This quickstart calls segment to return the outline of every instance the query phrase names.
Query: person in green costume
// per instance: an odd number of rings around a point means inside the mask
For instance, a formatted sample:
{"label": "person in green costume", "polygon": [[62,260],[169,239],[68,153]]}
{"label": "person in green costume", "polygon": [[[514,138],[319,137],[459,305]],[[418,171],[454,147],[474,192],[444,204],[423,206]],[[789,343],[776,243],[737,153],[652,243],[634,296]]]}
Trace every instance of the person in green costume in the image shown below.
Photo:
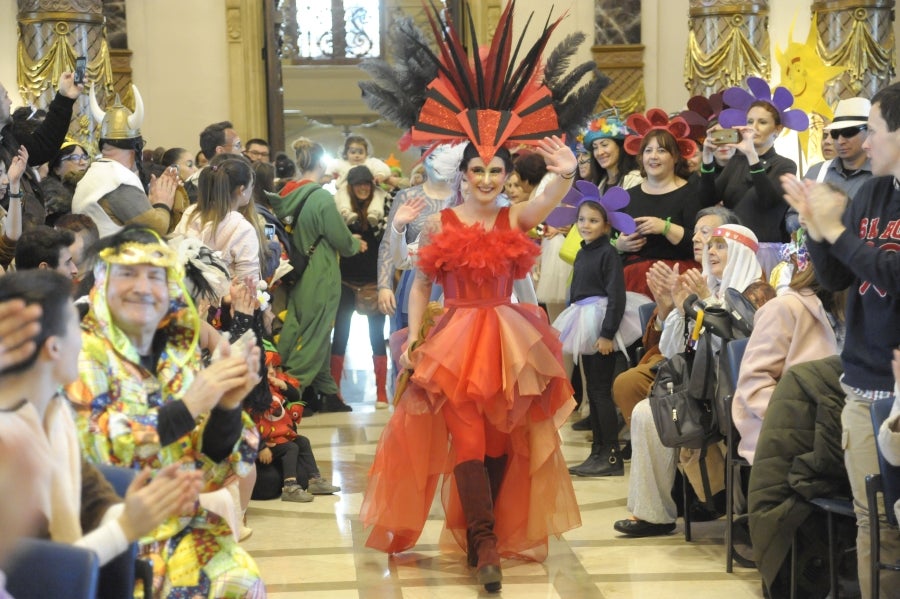
{"label": "person in green costume", "polygon": [[326,412],[351,411],[351,407],[343,402],[336,383],[330,373],[331,334],[341,293],[341,277],[337,255],[348,257],[368,250],[367,244],[349,231],[338,211],[333,196],[318,184],[325,171],[323,146],[306,138],[301,138],[292,143],[300,176],[282,189],[281,196],[269,196],[276,214],[284,222],[293,221],[302,201],[306,203],[291,232],[293,244],[307,252],[316,244],[301,280],[290,291],[286,318],[277,344],[286,372],[299,380],[303,387],[313,389],[322,398],[319,406],[309,394],[305,394],[306,408]]}

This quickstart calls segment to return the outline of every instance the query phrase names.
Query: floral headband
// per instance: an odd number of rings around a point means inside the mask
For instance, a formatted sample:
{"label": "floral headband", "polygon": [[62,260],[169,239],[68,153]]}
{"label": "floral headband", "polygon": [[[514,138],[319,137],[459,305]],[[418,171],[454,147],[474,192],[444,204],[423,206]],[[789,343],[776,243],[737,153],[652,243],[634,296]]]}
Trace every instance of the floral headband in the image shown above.
{"label": "floral headband", "polygon": [[772,105],[780,116],[781,122],[784,127],[797,131],[806,131],[809,127],[809,116],[801,109],[790,109],[795,99],[788,89],[782,86],[776,87],[773,94],[766,80],[756,77],[749,77],[746,82],[750,92],[740,87],[733,87],[726,90],[723,94],[723,100],[730,108],[723,110],[720,115],[719,122],[723,127],[728,128],[747,125],[747,113],[751,104],[757,101],[763,101]]}
{"label": "floral headband", "polygon": [[610,187],[601,197],[598,187],[589,181],[580,180],[576,182],[562,201],[560,207],[567,206],[573,217],[570,221],[569,225],[576,220],[578,211],[583,203],[590,202],[601,204],[607,215],[607,222],[615,229],[627,235],[634,233],[636,226],[634,219],[627,214],[619,211],[629,204],[630,198],[629,193],[619,186]]}
{"label": "floral headband", "polygon": [[599,139],[607,139],[624,140],[631,132],[625,124],[620,118],[616,110],[612,109],[595,116],[591,119],[586,128],[577,139],[582,142],[585,148],[589,150],[592,148],[593,142]]}
{"label": "floral headband", "polygon": [[666,130],[675,138],[682,157],[686,159],[691,157],[696,153],[697,149],[695,142],[690,139],[690,128],[687,122],[680,116],[670,119],[663,109],[653,108],[647,111],[646,115],[638,113],[632,114],[626,120],[626,125],[637,133],[630,135],[625,139],[624,148],[631,155],[639,154],[641,145],[645,136],[651,131],[657,129]]}

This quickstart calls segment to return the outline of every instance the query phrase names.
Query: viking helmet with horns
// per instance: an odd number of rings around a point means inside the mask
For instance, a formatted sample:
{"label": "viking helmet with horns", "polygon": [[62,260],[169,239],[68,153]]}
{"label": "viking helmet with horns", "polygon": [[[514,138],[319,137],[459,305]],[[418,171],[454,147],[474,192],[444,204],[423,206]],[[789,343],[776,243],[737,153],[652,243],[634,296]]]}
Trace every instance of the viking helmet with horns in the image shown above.
{"label": "viking helmet with horns", "polygon": [[93,84],[90,91],[90,104],[93,117],[100,124],[100,139],[117,140],[125,140],[141,138],[140,128],[144,117],[144,108],[142,99],[136,86],[132,84],[132,89],[135,100],[135,109],[133,113],[123,105],[118,94],[116,94],[114,103],[104,112],[97,103]]}

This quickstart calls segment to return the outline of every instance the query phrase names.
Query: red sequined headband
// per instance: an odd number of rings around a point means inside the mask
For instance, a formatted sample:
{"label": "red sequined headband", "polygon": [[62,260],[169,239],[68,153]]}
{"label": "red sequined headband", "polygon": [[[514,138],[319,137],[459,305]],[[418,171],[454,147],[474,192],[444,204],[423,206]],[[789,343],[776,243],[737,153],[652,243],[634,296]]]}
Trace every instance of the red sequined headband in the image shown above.
{"label": "red sequined headband", "polygon": [[731,229],[717,228],[712,231],[711,237],[720,237],[726,239],[730,239],[739,243],[750,249],[755,253],[758,251],[758,243],[751,238]]}

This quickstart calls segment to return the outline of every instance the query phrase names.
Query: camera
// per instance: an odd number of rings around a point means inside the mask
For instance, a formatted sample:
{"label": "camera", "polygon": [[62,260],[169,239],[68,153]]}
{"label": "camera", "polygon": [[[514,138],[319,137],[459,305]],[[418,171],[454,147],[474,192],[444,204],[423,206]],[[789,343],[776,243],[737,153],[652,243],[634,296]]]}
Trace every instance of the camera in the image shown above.
{"label": "camera", "polygon": [[86,65],[86,57],[84,56],[77,57],[75,62],[74,79],[74,83],[77,85],[83,85],[85,81]]}
{"label": "camera", "polygon": [[718,145],[739,143],[741,139],[741,135],[739,130],[731,128],[726,129],[719,129],[711,131],[708,137],[711,143]]}
{"label": "camera", "polygon": [[275,239],[276,233],[276,227],[272,224],[264,224],[265,237],[270,241]]}

